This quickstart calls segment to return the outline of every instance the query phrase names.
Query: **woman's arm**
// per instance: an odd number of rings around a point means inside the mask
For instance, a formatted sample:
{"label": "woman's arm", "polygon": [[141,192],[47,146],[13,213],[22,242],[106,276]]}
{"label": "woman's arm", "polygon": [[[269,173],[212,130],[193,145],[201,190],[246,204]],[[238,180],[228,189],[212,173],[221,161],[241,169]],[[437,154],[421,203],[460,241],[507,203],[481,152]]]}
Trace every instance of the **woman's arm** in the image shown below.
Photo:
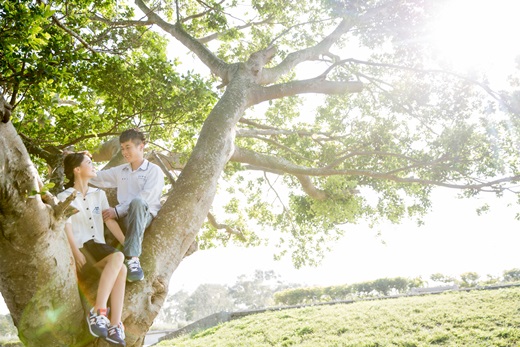
{"label": "woman's arm", "polygon": [[66,223],[65,226],[65,230],[69,244],[73,254],[76,264],[77,269],[79,272],[86,263],[86,260],[85,256],[81,252],[75,243],[74,238],[72,232],[72,226],[70,223]]}
{"label": "woman's arm", "polygon": [[104,220],[104,221],[106,225],[113,235],[120,243],[122,245],[124,245],[125,237],[119,225],[115,219],[111,219],[109,218]]}

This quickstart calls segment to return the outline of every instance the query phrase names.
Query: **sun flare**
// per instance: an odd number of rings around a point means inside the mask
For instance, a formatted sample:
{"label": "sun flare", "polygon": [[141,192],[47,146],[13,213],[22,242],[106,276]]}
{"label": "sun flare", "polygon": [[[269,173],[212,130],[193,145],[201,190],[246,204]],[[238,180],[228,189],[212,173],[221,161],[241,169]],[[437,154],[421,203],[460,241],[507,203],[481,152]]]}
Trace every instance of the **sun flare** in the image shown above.
{"label": "sun flare", "polygon": [[520,45],[518,45],[518,34],[520,30],[520,22],[517,17],[520,12],[520,0],[451,0],[438,15],[433,28],[433,40],[435,49],[440,59],[452,65],[455,70],[499,70],[510,69],[513,65],[515,57],[520,54]]}

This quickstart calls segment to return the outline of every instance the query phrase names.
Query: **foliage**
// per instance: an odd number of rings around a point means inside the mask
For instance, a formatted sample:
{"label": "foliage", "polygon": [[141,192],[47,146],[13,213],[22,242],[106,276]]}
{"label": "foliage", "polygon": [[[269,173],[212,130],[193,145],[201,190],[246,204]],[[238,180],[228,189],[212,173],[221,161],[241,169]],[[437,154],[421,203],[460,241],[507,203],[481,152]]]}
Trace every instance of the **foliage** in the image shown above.
{"label": "foliage", "polygon": [[461,279],[461,286],[464,287],[474,287],[478,285],[478,280],[479,282],[480,276],[475,272],[467,272],[460,275]]}
{"label": "foliage", "polygon": [[454,284],[456,280],[454,277],[445,275],[440,273],[435,273],[431,275],[430,278],[433,282],[439,282],[449,284]]}
{"label": "foliage", "polygon": [[[4,8],[0,10],[9,16],[2,17],[0,37],[2,51],[0,88],[3,94],[9,96],[15,108],[12,120],[18,131],[22,135],[31,154],[45,161],[51,168],[55,168],[61,158],[61,149],[87,149],[93,151],[103,142],[129,127],[139,126],[146,131],[151,142],[180,151],[189,151],[194,144],[193,139],[204,118],[215,101],[215,96],[200,77],[190,72],[182,74],[175,69],[179,63],[168,58],[166,52],[167,41],[157,33],[142,26],[130,26],[122,27],[99,20],[98,16],[115,21],[133,18],[133,10],[126,5],[116,8],[108,2],[97,4],[95,18],[88,1],[76,3],[73,11],[68,11],[67,2],[53,2],[53,10],[29,0],[3,4]],[[56,20],[73,32],[91,32],[83,38],[85,46],[71,38],[70,34],[60,27]],[[42,165],[41,172],[45,180],[48,176]],[[60,191],[61,185],[57,181],[56,191]]]}
{"label": "foliage", "polygon": [[[345,225],[363,220],[372,225],[385,221],[398,223],[407,218],[421,219],[431,208],[430,194],[437,184],[461,188],[468,197],[486,189],[501,194],[508,181],[481,186],[485,182],[516,175],[520,170],[516,151],[518,118],[511,107],[517,98],[514,90],[503,91],[498,98],[485,83],[487,77],[478,72],[468,76],[451,71],[433,56],[428,28],[444,1],[407,0],[335,1],[323,0],[282,2],[273,0],[218,2],[183,1],[178,9],[176,0],[154,2],[154,12],[180,27],[226,64],[244,63],[252,53],[276,45],[277,52],[265,68],[273,68],[292,55],[315,45],[345,19],[353,26],[331,46],[326,55],[286,72],[268,88],[301,79],[302,70],[314,77],[327,70],[329,81],[361,81],[364,92],[306,98],[298,94],[274,99],[246,110],[237,128],[235,146],[269,157],[274,163],[293,166],[309,174],[309,181],[323,198],[316,198],[302,188],[301,177],[284,169],[230,162],[223,173],[217,200],[227,206],[218,219],[241,233],[231,234],[207,224],[197,236],[201,249],[237,242],[253,246],[273,237],[264,235],[274,229],[279,249],[278,258],[290,253],[296,266],[316,265],[328,250],[328,244],[343,236]],[[135,7],[124,2],[94,1],[54,1],[51,7],[32,0],[1,3],[0,9],[0,94],[14,106],[12,120],[44,178],[55,183],[54,193],[62,188],[58,168],[64,149],[92,149],[129,127],[138,126],[147,131],[154,149],[179,154],[185,163],[199,136],[201,126],[223,92],[217,86],[215,75],[200,76],[181,48],[141,18]],[[511,78],[511,87],[518,88],[518,79]],[[377,11],[364,20],[367,11]],[[261,175],[251,174],[251,170],[261,170]],[[191,44],[192,53],[202,56]]]}
{"label": "foliage", "polygon": [[238,276],[233,285],[210,284],[203,284],[197,287],[194,292],[190,294],[182,290],[168,296],[167,302],[162,309],[159,318],[161,322],[179,326],[205,317],[221,311],[226,311],[230,312],[245,309],[253,309],[266,307],[274,305],[273,296],[275,292],[288,288],[298,286],[294,284],[283,283],[275,272],[271,270],[267,271],[255,270],[252,276],[242,275]]}
{"label": "foliage", "polygon": [[328,306],[316,306],[299,309],[291,309],[262,313],[229,322],[199,333],[161,342],[159,346],[193,347],[200,346],[227,346],[231,340],[233,346],[327,346],[414,346],[418,347],[435,345],[442,346],[514,346],[520,342],[520,335],[516,328],[520,323],[520,319],[516,306],[510,303],[520,301],[520,289],[516,287],[497,290],[446,293],[441,295],[408,297],[389,300],[376,300]]}
{"label": "foliage", "polygon": [[512,269],[504,271],[503,275],[504,281],[509,282],[516,282],[520,281],[520,270],[519,268],[516,268]]}
{"label": "foliage", "polygon": [[343,285],[323,287],[301,288],[289,289],[275,293],[274,298],[275,303],[279,305],[288,305],[305,304],[332,301],[352,300],[357,298],[370,296],[375,297],[407,293],[413,288],[423,284],[416,279],[408,279],[400,277],[395,278],[384,278],[371,281],[361,282],[348,285]]}

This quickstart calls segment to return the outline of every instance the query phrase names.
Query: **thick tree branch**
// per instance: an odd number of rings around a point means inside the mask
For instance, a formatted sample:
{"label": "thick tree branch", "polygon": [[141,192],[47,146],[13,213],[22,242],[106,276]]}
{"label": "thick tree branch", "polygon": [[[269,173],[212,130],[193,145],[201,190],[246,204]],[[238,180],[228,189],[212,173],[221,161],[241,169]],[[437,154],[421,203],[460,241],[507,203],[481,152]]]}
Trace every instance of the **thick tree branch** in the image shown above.
{"label": "thick tree branch", "polygon": [[501,184],[509,182],[516,182],[520,180],[520,175],[501,178],[486,182],[480,182],[474,179],[475,183],[462,184],[445,182],[428,179],[424,179],[412,177],[401,177],[393,174],[377,172],[370,170],[359,170],[355,169],[345,170],[339,170],[328,168],[311,168],[298,165],[281,158],[272,157],[267,155],[257,153],[253,151],[237,147],[236,148],[230,160],[233,161],[253,165],[259,168],[265,168],[266,172],[275,170],[289,174],[296,175],[323,176],[344,175],[368,177],[378,179],[382,179],[399,183],[413,183],[459,189],[464,189],[483,190],[488,187],[494,191],[502,191],[507,188],[500,187]]}
{"label": "thick tree branch", "polygon": [[363,83],[356,81],[346,81],[342,82],[334,81],[327,81],[322,77],[318,77],[313,79],[290,82],[267,87],[258,87],[256,91],[251,97],[249,106],[257,104],[262,102],[305,93],[334,94],[340,94],[361,92],[363,88]]}
{"label": "thick tree branch", "polygon": [[227,64],[216,56],[207,48],[183,29],[180,23],[172,24],[165,21],[145,4],[143,0],[135,0],[136,4],[147,17],[150,22],[157,25],[166,32],[173,36],[175,38],[188,49],[198,56],[201,61],[211,70],[211,72],[219,77],[224,81],[228,81],[231,65]]}
{"label": "thick tree branch", "polygon": [[322,201],[327,199],[328,197],[327,193],[324,191],[316,188],[312,182],[311,178],[309,176],[303,175],[295,175],[295,176],[298,180],[302,186],[302,188],[306,194],[307,194],[312,198],[316,200]]}
{"label": "thick tree branch", "polygon": [[285,75],[294,69],[298,65],[304,62],[316,60],[322,55],[326,56],[330,55],[330,49],[335,43],[339,41],[342,36],[348,32],[355,26],[367,21],[372,18],[377,14],[386,9],[385,5],[369,10],[364,14],[356,18],[352,17],[345,17],[332,32],[321,41],[314,46],[290,53],[280,64],[272,68],[264,69],[259,83],[263,85],[271,84],[277,81],[281,76]]}

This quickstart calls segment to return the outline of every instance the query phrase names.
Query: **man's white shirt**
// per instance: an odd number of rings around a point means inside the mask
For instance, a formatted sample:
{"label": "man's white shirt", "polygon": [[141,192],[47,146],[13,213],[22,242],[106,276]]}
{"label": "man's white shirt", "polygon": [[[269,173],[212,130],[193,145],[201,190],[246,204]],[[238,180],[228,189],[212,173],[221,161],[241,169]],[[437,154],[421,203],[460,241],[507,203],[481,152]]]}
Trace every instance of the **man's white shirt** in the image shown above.
{"label": "man's white shirt", "polygon": [[96,187],[105,188],[117,188],[117,196],[118,204],[115,208],[119,219],[127,215],[130,202],[135,198],[139,197],[146,201],[148,205],[150,213],[155,217],[161,207],[160,200],[164,184],[164,176],[160,167],[145,159],[140,167],[134,171],[129,163],[117,166],[106,170],[98,171],[97,176],[90,179],[90,183]]}

